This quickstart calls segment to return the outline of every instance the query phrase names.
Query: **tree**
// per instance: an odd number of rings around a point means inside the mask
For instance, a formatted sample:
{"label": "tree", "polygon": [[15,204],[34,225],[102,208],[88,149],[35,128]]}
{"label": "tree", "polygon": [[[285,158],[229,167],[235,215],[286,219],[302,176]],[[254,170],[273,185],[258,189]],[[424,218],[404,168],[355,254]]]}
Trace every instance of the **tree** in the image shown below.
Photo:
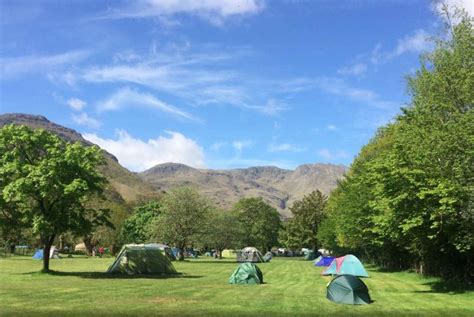
{"label": "tree", "polygon": [[184,260],[184,251],[186,247],[191,245],[197,237],[205,231],[205,227],[211,207],[208,201],[199,194],[196,190],[186,187],[182,187],[171,190],[163,196],[162,201],[161,214],[151,226],[151,234],[156,238],[166,243],[176,245],[180,250],[179,260]]}
{"label": "tree", "polygon": [[287,245],[293,247],[308,247],[316,252],[318,245],[318,241],[317,236],[319,228],[324,216],[324,211],[326,203],[327,197],[322,194],[318,189],[305,196],[300,200],[294,202],[290,209],[293,215],[293,217],[286,226],[286,233]]}
{"label": "tree", "polygon": [[210,215],[206,231],[199,240],[204,245],[216,249],[219,254],[219,258],[222,258],[222,251],[227,248],[240,248],[243,232],[242,227],[237,215],[233,212],[227,212],[219,210],[213,210]]}
{"label": "tree", "polygon": [[243,229],[244,235],[242,243],[248,246],[255,246],[265,251],[270,249],[277,244],[279,231],[281,227],[281,222],[280,217],[276,209],[264,202],[262,198],[243,198],[238,201],[234,207],[234,211],[237,212],[239,221]]}
{"label": "tree", "polygon": [[120,239],[125,243],[143,243],[150,240],[151,236],[148,228],[149,224],[154,222],[160,214],[160,206],[159,202],[155,201],[151,201],[135,208],[134,209],[134,214],[125,221],[122,228],[120,235]]}
{"label": "tree", "polygon": [[39,235],[44,248],[43,267],[43,272],[49,272],[49,253],[55,238],[59,235],[68,231],[79,234],[89,232],[93,225],[108,223],[107,217],[108,210],[97,210],[86,207],[86,202],[90,197],[100,195],[103,191],[105,184],[105,179],[95,168],[104,161],[101,150],[97,146],[85,147],[78,143],[73,144],[62,141],[58,136],[41,129],[33,130],[24,126],[7,125],[0,130],[0,177],[2,181],[1,196],[6,205],[14,209],[22,223],[31,225],[34,232]]}

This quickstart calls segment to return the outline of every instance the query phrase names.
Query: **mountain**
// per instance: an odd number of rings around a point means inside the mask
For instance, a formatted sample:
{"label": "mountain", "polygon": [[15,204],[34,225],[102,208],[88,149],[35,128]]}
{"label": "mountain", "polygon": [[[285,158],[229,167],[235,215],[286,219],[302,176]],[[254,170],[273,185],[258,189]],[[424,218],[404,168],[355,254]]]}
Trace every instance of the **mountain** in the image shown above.
{"label": "mountain", "polygon": [[[157,194],[151,185],[144,181],[134,173],[121,166],[113,155],[105,151],[106,166],[101,167],[101,172],[106,176],[109,181],[109,187],[107,191],[108,195],[113,197],[117,200],[122,200],[126,202],[132,202],[150,197]],[[46,118],[38,115],[20,114],[13,113],[0,115],[0,128],[8,124],[24,125],[33,128],[41,128],[56,134],[67,142],[79,142],[87,146],[93,145],[92,143],[84,139],[81,134],[73,130],[57,124],[50,121]]]}
{"label": "mountain", "polygon": [[[119,201],[132,202],[158,195],[162,191],[178,186],[194,186],[203,194],[209,197],[219,207],[228,209],[242,197],[261,197],[277,209],[283,217],[287,217],[291,214],[288,208],[296,200],[317,189],[327,194],[336,187],[338,180],[342,178],[347,169],[345,166],[328,164],[307,164],[298,166],[295,170],[288,170],[270,166],[252,167],[241,169],[218,170],[206,169],[196,169],[182,164],[172,163],[161,164],[140,173],[134,173],[121,166],[116,158],[111,154],[105,151],[106,164],[101,169],[102,173],[108,178],[109,182],[107,193]],[[28,126],[32,128],[42,128],[56,134],[66,141],[73,142],[77,141],[87,146],[94,144],[84,139],[80,133],[50,121],[43,116],[24,114],[2,114],[0,118],[0,128],[8,124],[15,124]]]}
{"label": "mountain", "polygon": [[287,170],[271,166],[253,167],[241,169],[218,170],[206,169],[196,169],[182,164],[166,163],[158,165],[138,174],[144,180],[150,183],[158,190],[165,190],[177,186],[190,186],[195,187],[203,194],[211,198],[220,208],[229,208],[242,197],[261,197],[276,208],[277,208],[282,216],[287,217],[291,214],[288,208],[295,200],[299,200],[305,195],[317,189],[326,194],[337,186],[337,181],[342,178],[347,169],[345,166],[328,164],[307,164],[298,166],[295,170]]}

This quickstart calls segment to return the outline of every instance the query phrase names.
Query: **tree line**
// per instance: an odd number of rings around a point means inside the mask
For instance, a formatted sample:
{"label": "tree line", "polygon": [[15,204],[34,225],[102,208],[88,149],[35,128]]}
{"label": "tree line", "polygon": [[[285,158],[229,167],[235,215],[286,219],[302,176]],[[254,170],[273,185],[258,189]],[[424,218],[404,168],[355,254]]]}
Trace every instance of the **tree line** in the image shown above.
{"label": "tree line", "polygon": [[474,38],[472,21],[464,15],[460,23],[452,27],[449,39],[437,40],[435,50],[421,58],[421,67],[415,74],[408,77],[408,89],[411,101],[393,121],[380,129],[370,142],[361,151],[352,164],[345,178],[331,195],[326,208],[326,216],[321,225],[318,237],[322,244],[333,250],[356,252],[373,262],[386,267],[405,269],[414,268],[421,273],[474,282],[474,110]]}

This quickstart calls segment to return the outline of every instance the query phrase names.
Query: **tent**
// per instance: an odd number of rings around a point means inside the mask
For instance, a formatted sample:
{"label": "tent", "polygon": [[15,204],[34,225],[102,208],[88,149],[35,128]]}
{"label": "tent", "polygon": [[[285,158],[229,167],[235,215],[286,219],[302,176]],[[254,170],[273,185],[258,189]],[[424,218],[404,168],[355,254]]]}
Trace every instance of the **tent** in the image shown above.
{"label": "tent", "polygon": [[358,258],[353,255],[345,255],[345,256],[334,259],[326,270],[321,273],[321,275],[341,275],[345,274],[357,276],[362,277],[370,277],[362,264]]}
{"label": "tent", "polygon": [[149,244],[146,244],[146,246],[153,247],[155,247],[162,251],[169,259],[171,261],[175,261],[176,259],[176,258],[172,250],[168,245],[157,243],[153,243]]}
{"label": "tent", "polygon": [[263,274],[259,268],[255,264],[251,263],[241,263],[233,273],[229,279],[229,284],[263,284]]}
{"label": "tent", "polygon": [[361,279],[355,276],[351,275],[340,275],[335,278],[328,284],[327,289],[327,298],[332,301],[337,303],[350,304],[356,305],[359,304],[370,304],[371,302],[368,289],[367,287]]}
{"label": "tent", "polygon": [[268,251],[263,257],[264,262],[270,262],[273,257],[273,256],[272,252]]}
{"label": "tent", "polygon": [[[50,259],[59,259],[59,253],[55,246],[51,246],[50,251]],[[38,260],[42,260],[44,254],[43,249],[38,249],[35,253],[32,258]]]}
{"label": "tent", "polygon": [[222,257],[227,258],[235,258],[237,253],[237,251],[235,250],[228,249],[224,249],[222,252]]}
{"label": "tent", "polygon": [[324,257],[322,256],[317,259],[319,261],[315,261],[315,266],[330,266],[331,262],[332,263],[335,258],[333,257]]}
{"label": "tent", "polygon": [[237,252],[237,262],[250,262],[257,263],[264,262],[262,255],[259,250],[253,247],[247,247],[243,249],[238,251]]}
{"label": "tent", "polygon": [[108,269],[107,273],[147,274],[176,274],[177,272],[168,257],[163,254],[159,247],[153,244],[148,245],[144,244],[128,244],[123,246],[113,263]]}
{"label": "tent", "polygon": [[307,260],[314,260],[317,256],[318,254],[312,250],[309,250],[305,252],[304,259]]}
{"label": "tent", "polygon": [[80,243],[75,245],[74,250],[77,252],[82,252],[87,253],[88,251],[86,246],[85,243]]}

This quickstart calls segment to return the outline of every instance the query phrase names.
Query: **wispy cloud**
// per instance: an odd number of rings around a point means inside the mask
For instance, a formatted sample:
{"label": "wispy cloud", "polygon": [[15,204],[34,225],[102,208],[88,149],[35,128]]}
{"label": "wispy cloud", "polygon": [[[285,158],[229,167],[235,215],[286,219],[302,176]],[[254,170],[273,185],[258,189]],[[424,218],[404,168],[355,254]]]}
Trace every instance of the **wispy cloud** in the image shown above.
{"label": "wispy cloud", "polygon": [[197,16],[210,22],[215,25],[221,25],[227,20],[232,17],[240,16],[241,17],[256,14],[265,8],[263,0],[208,0],[204,1],[186,0],[140,0],[131,3],[123,7],[113,9],[104,14],[102,18],[118,19],[129,18],[156,18],[163,19],[165,23],[177,24],[171,19],[177,15],[184,14]]}
{"label": "wispy cloud", "polygon": [[367,73],[366,72],[368,68],[366,64],[362,63],[356,63],[356,64],[349,66],[340,68],[338,71],[338,74],[345,75],[350,75],[359,76],[365,73]]}
{"label": "wispy cloud", "polygon": [[435,12],[439,14],[445,20],[449,17],[445,14],[448,13],[452,24],[457,24],[460,22],[460,18],[457,14],[456,10],[463,9],[470,17],[474,17],[474,1],[470,0],[445,0],[441,1],[433,1],[433,5],[432,7]]}
{"label": "wispy cloud", "polygon": [[126,87],[120,89],[116,92],[104,100],[98,103],[98,111],[108,111],[117,110],[126,107],[132,107],[139,106],[152,108],[175,116],[195,121],[200,121],[198,118],[178,108],[168,104],[147,93],[142,93],[137,90]]}
{"label": "wispy cloud", "polygon": [[244,148],[249,147],[252,145],[253,145],[254,142],[250,140],[236,140],[232,142],[232,144],[233,148],[239,153],[241,153]]}
{"label": "wispy cloud", "polygon": [[383,109],[384,108],[391,108],[396,105],[392,102],[385,100],[374,91],[369,89],[355,87],[347,83],[344,79],[336,77],[317,77],[313,78],[298,78],[286,81],[280,85],[283,91],[294,92],[300,92],[308,90],[313,90],[315,89],[320,90],[332,95],[340,96],[365,105]]}
{"label": "wispy cloud", "polygon": [[346,152],[342,150],[338,151],[330,151],[329,149],[323,148],[319,150],[318,149],[317,153],[319,157],[325,160],[330,161],[342,159],[345,159],[349,157],[349,154]]}
{"label": "wispy cloud", "polygon": [[34,55],[15,57],[4,57],[0,58],[0,70],[1,78],[13,78],[21,76],[21,75],[54,71],[61,67],[79,62],[87,58],[90,54],[90,52],[82,50],[77,50],[58,54],[48,55]]}
{"label": "wispy cloud", "polygon": [[304,147],[301,147],[293,144],[287,143],[270,143],[268,147],[268,151],[271,152],[302,152],[306,150]]}
{"label": "wispy cloud", "polygon": [[70,98],[67,102],[68,106],[74,110],[79,111],[83,110],[85,108],[86,104],[86,102],[78,98]]}
{"label": "wispy cloud", "polygon": [[180,163],[199,168],[205,168],[205,155],[202,147],[193,140],[186,137],[182,133],[171,131],[167,131],[165,136],[160,136],[155,139],[144,140],[131,136],[124,130],[117,130],[115,139],[110,139],[102,138],[95,134],[84,134],[84,138],[98,145],[106,150],[116,156],[121,164],[133,171],[142,171],[152,167],[158,164],[169,162]]}
{"label": "wispy cloud", "polygon": [[337,129],[337,127],[335,125],[331,124],[327,126],[327,129],[331,131],[336,131]]}
{"label": "wispy cloud", "polygon": [[91,128],[96,129],[100,127],[101,125],[100,121],[91,117],[86,113],[82,112],[78,114],[73,114],[72,117],[73,121],[78,124],[81,125]]}

